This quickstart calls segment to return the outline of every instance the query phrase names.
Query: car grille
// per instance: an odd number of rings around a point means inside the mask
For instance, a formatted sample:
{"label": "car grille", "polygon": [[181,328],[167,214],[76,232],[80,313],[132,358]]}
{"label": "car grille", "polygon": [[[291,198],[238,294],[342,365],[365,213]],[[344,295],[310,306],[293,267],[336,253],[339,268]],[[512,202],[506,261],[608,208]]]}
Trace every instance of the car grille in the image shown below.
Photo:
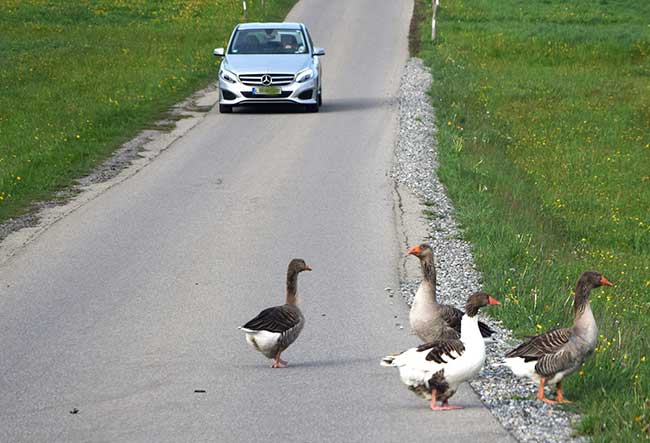
{"label": "car grille", "polygon": [[294,79],[294,74],[243,74],[238,76],[240,80],[244,85],[255,86],[259,86],[263,85],[262,80],[263,75],[269,75],[271,78],[271,85],[278,86],[291,84]]}

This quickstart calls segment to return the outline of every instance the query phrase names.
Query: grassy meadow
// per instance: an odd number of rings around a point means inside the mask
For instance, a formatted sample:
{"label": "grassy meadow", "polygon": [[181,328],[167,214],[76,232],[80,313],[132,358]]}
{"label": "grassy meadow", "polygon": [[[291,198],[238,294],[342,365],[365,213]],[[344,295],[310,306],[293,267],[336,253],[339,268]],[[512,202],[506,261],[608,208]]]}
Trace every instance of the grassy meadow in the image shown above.
{"label": "grassy meadow", "polygon": [[[485,289],[500,296],[504,306],[495,314],[521,337],[561,326],[572,325],[572,293],[579,274],[587,269],[601,271],[615,286],[593,290],[592,301],[600,336],[597,350],[580,371],[567,379],[564,390],[584,417],[576,431],[592,437],[593,441],[637,441],[650,438],[650,199],[650,1],[595,0],[522,0],[458,0],[442,3],[438,10],[437,41],[430,42],[430,13],[421,26],[421,56],[432,69],[434,81],[430,94],[436,110],[441,176],[456,205],[465,236],[473,244],[476,261],[483,274]],[[431,0],[418,0],[430,9]]]}
{"label": "grassy meadow", "polygon": [[[225,44],[235,24],[244,20],[240,0],[197,0],[185,1],[147,0],[83,0],[77,1],[5,0],[0,3],[0,163],[0,222],[28,211],[33,201],[51,198],[59,190],[103,160],[121,144],[162,116],[173,104],[216,79],[218,62],[211,53],[214,48]],[[249,3],[249,21],[282,20],[296,0],[267,0],[264,11],[259,0]]]}

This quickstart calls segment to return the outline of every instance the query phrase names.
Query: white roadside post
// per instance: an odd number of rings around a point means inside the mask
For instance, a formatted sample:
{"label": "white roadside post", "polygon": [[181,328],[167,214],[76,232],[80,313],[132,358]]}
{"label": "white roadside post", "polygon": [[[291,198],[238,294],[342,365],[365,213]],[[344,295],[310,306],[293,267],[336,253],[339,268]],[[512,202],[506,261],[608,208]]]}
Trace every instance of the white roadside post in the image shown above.
{"label": "white roadside post", "polygon": [[439,0],[434,0],[432,4],[432,10],[433,8],[432,17],[431,41],[435,40],[436,34],[436,19],[437,9],[439,4]]}

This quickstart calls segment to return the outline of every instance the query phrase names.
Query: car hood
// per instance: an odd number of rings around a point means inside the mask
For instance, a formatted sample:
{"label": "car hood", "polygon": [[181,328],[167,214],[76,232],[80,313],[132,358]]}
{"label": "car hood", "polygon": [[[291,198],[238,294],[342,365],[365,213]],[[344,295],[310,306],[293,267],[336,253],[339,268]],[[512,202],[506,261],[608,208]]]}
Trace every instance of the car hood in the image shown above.
{"label": "car hood", "polygon": [[223,63],[223,68],[232,71],[238,75],[243,74],[287,73],[294,74],[301,70],[311,66],[312,60],[309,54],[297,54],[253,55],[238,55],[228,54]]}

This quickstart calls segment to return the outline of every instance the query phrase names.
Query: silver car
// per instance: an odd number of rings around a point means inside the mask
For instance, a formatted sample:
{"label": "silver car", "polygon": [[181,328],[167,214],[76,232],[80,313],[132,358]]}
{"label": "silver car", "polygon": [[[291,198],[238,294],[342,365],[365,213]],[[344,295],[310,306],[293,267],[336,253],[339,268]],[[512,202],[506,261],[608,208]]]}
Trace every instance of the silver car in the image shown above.
{"label": "silver car", "polygon": [[233,106],[266,103],[290,103],[302,105],[310,112],[317,112],[322,102],[321,65],[319,56],[326,54],[324,49],[314,47],[307,28],[301,23],[245,23],[236,26],[231,36],[227,49],[221,48],[214,49],[214,55],[224,57],[219,70],[218,79],[220,94],[219,109],[221,113],[231,113]]}

